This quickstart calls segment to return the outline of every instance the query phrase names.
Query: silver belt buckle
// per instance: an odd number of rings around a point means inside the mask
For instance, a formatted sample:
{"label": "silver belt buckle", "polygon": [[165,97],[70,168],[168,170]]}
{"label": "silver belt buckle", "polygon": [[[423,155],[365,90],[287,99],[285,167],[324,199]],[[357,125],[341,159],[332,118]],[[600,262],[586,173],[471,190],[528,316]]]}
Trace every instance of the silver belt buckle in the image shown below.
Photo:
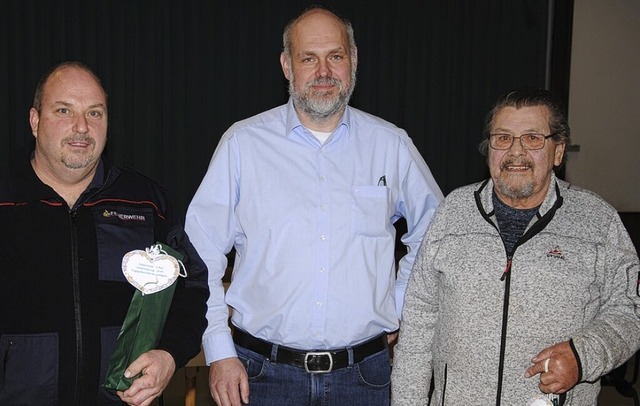
{"label": "silver belt buckle", "polygon": [[[309,352],[305,354],[304,362],[304,366],[307,373],[313,374],[330,373],[333,367],[333,360],[332,356],[330,352]],[[327,356],[329,360],[329,364],[328,369],[324,370],[310,370],[308,366],[308,360],[310,356]]]}

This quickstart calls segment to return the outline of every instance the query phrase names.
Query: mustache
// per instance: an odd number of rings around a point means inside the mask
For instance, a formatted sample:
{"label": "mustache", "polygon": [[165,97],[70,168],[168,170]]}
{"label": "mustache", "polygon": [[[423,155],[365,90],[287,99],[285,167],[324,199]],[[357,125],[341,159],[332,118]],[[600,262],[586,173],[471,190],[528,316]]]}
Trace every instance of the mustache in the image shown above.
{"label": "mustache", "polygon": [[530,168],[536,167],[532,161],[524,159],[507,159],[500,164],[500,169],[505,170],[507,167],[512,166],[522,166]]}
{"label": "mustache", "polygon": [[336,78],[324,77],[322,78],[317,78],[312,81],[308,83],[308,86],[323,85],[332,85],[337,86],[342,84],[342,81]]}
{"label": "mustache", "polygon": [[77,133],[67,137],[63,138],[62,141],[63,144],[80,142],[87,143],[91,145],[95,145],[95,140],[90,136],[86,134],[77,134]]}

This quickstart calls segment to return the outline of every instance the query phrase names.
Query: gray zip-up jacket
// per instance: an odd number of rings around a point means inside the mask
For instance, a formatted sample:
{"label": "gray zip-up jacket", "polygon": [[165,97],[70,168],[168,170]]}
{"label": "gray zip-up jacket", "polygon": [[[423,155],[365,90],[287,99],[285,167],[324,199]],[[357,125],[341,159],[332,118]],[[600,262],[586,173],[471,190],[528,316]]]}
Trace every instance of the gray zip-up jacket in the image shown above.
{"label": "gray zip-up jacket", "polygon": [[545,200],[511,253],[507,253],[499,233],[492,205],[493,184],[491,180],[457,189],[450,194],[438,210],[418,253],[406,295],[399,339],[395,352],[392,380],[392,405],[427,405],[432,369],[435,385],[430,405],[525,405],[540,393],[538,375],[525,379],[525,370],[532,365],[531,359],[546,347],[569,340],[579,363],[579,383],[565,395],[564,405],[596,405],[600,387],[599,378],[632,356],[640,346],[640,300],[637,282],[640,270],[637,253],[615,209],[593,193],[554,178]]}

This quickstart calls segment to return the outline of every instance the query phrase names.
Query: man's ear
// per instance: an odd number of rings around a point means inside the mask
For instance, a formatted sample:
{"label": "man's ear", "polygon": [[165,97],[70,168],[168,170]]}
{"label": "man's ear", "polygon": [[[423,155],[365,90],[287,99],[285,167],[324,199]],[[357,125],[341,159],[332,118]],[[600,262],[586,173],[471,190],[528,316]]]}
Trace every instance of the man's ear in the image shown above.
{"label": "man's ear", "polygon": [[357,48],[356,46],[353,51],[354,59],[353,57],[354,62],[354,66],[352,68],[353,70],[357,70],[358,61]]}
{"label": "man's ear", "polygon": [[33,107],[30,109],[29,120],[33,136],[37,139],[38,133],[39,115],[38,111],[34,108]]}
{"label": "man's ear", "polygon": [[554,157],[554,166],[559,167],[562,163],[566,148],[566,144],[564,143],[558,143],[560,144],[556,144],[555,148]]}
{"label": "man's ear", "polygon": [[283,73],[286,79],[290,81],[291,79],[289,76],[290,68],[289,63],[286,56],[284,52],[282,52],[280,57],[280,61]]}

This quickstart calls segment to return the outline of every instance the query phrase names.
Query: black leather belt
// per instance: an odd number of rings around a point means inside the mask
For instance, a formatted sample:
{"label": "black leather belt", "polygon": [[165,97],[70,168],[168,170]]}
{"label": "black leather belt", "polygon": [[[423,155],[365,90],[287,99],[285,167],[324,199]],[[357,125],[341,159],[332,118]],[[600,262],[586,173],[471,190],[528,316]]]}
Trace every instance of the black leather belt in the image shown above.
{"label": "black leather belt", "polygon": [[[275,359],[272,359],[272,352],[274,345],[266,341],[257,338],[237,328],[233,332],[233,339],[236,344],[249,350],[257,353],[277,363],[281,363],[290,365],[305,369],[307,373],[328,373],[333,370],[347,367],[349,363],[348,349],[309,351],[304,351],[282,346],[277,346]],[[383,350],[387,347],[387,339],[385,333],[361,344],[351,347],[353,354],[353,362],[358,363],[367,357]]]}

